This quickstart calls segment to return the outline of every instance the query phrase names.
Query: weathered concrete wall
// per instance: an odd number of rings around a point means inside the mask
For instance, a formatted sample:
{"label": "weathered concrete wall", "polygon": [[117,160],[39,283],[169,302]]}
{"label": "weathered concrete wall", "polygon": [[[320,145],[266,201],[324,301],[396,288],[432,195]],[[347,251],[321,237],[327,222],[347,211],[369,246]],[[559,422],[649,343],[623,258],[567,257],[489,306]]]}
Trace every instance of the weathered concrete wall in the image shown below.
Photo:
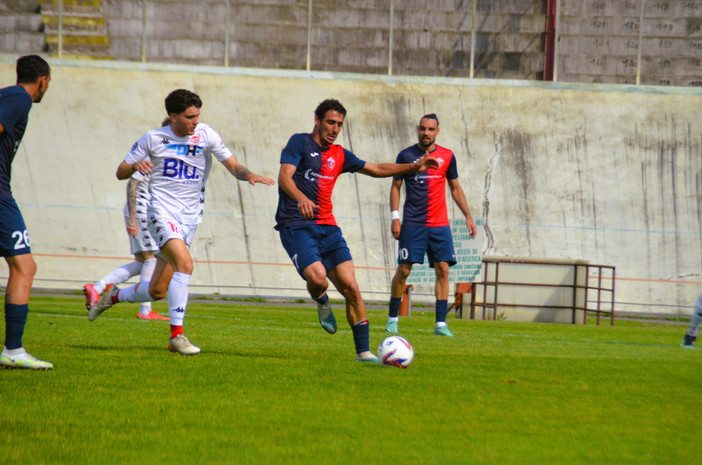
{"label": "weathered concrete wall", "polygon": [[[33,108],[29,128],[13,166],[13,188],[32,235],[32,247],[39,265],[36,287],[79,287],[102,276],[129,257],[122,216],[125,185],[114,178],[115,168],[136,139],[164,118],[163,97],[177,87],[191,88],[203,97],[202,119],[218,130],[239,159],[254,171],[276,178],[280,151],[292,133],[312,130],[314,108],[325,97],[339,98],[349,111],[339,143],[370,162],[393,161],[398,151],[415,142],[414,125],[422,114],[435,111],[442,121],[439,143],[455,150],[460,177],[474,216],[486,218],[486,254],[579,259],[617,267],[616,293],[618,310],[687,313],[700,287],[702,263],[702,212],[699,202],[702,185],[702,91],[696,89],[533,83],[526,82],[393,77],[70,61],[53,61],[53,83],[43,102]],[[193,279],[194,291],[230,294],[304,296],[304,288],[273,230],[277,189],[239,183],[215,165],[208,184],[205,219],[191,248],[197,263]],[[395,243],[389,234],[389,181],[348,174],[339,179],[334,196],[335,212],[355,258],[358,280],[367,299],[386,299],[394,265]],[[1,83],[14,83],[14,57],[4,57],[0,66]],[[451,204],[450,213],[457,218],[461,213]]]}

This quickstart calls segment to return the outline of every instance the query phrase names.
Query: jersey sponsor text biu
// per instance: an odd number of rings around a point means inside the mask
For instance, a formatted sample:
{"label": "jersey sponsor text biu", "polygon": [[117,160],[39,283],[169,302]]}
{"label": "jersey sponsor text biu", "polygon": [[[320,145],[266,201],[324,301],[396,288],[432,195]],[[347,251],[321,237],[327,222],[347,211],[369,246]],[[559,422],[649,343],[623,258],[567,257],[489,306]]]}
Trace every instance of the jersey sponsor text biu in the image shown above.
{"label": "jersey sponsor text biu", "polygon": [[218,134],[207,124],[199,123],[193,135],[182,137],[176,136],[168,126],[149,131],[136,142],[125,158],[126,162],[131,164],[148,159],[154,164],[149,185],[152,208],[167,210],[180,224],[198,224],[202,221],[205,185],[212,161],[212,154],[220,162],[233,155]]}

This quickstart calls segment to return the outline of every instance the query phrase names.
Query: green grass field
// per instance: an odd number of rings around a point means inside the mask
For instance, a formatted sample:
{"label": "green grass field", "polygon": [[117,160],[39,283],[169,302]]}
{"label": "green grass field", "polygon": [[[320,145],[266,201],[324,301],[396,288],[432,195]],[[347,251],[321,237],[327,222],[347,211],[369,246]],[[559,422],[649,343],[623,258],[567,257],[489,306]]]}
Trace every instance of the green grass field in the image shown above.
{"label": "green grass field", "polygon": [[[336,335],[328,335],[317,325],[315,308],[238,304],[190,303],[185,332],[204,351],[196,357],[183,357],[167,351],[168,322],[137,320],[134,303],[114,307],[92,324],[87,321],[81,297],[33,297],[24,343],[32,353],[55,363],[54,371],[0,370],[0,464],[82,464],[384,464],[688,464],[700,462],[698,416],[702,408],[702,351],[679,347],[685,325],[617,321],[615,327],[470,321],[448,317],[456,339],[432,336],[433,313],[418,311],[400,321],[401,333],[415,346],[416,360],[408,370],[355,363],[350,329],[344,323]],[[384,339],[385,311],[370,311],[372,350]],[[343,311],[337,306],[337,318],[343,322]],[[156,309],[165,313],[165,304],[157,303]]]}

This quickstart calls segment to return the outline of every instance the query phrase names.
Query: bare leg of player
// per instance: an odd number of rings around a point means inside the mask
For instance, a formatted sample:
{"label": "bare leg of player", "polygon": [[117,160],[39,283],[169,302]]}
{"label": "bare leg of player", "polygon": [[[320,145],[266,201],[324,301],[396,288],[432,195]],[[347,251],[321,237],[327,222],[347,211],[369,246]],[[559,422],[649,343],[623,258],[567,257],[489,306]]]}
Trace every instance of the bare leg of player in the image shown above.
{"label": "bare leg of player", "polygon": [[324,330],[331,334],[337,333],[337,323],[331,305],[329,298],[326,292],[328,285],[326,270],[321,262],[318,261],[311,264],[304,270],[302,274],[306,281],[307,285],[307,289],[311,297],[317,302],[318,308],[318,318],[321,325]]}
{"label": "bare leg of player", "polygon": [[329,272],[329,278],[340,293],[344,296],[346,303],[346,310],[347,320],[352,329],[356,351],[356,360],[362,362],[378,362],[377,358],[369,349],[369,322],[367,318],[365,306],[357,283],[355,277],[353,261],[349,260],[338,265]]}

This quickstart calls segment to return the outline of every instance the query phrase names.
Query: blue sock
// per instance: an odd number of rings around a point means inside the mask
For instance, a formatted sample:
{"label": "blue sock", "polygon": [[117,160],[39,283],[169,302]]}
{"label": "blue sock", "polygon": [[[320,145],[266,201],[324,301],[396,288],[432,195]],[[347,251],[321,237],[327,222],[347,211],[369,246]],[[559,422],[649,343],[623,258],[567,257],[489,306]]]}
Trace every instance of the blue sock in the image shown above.
{"label": "blue sock", "polygon": [[435,308],[436,322],[445,322],[448,310],[448,300],[436,300]]}
{"label": "blue sock", "polygon": [[399,312],[401,305],[402,300],[401,296],[400,298],[391,297],[390,299],[389,308],[389,317],[398,317]]}
{"label": "blue sock", "polygon": [[352,331],[357,355],[362,352],[369,351],[369,320],[365,319],[356,324],[352,327]]}
{"label": "blue sock", "polygon": [[315,301],[321,305],[325,305],[328,302],[329,298],[327,293],[325,292],[321,297],[314,299]]}
{"label": "blue sock", "polygon": [[10,350],[22,347],[22,338],[27,319],[28,311],[28,304],[23,304],[21,305],[5,303],[5,318],[6,328],[5,333],[5,347]]}

